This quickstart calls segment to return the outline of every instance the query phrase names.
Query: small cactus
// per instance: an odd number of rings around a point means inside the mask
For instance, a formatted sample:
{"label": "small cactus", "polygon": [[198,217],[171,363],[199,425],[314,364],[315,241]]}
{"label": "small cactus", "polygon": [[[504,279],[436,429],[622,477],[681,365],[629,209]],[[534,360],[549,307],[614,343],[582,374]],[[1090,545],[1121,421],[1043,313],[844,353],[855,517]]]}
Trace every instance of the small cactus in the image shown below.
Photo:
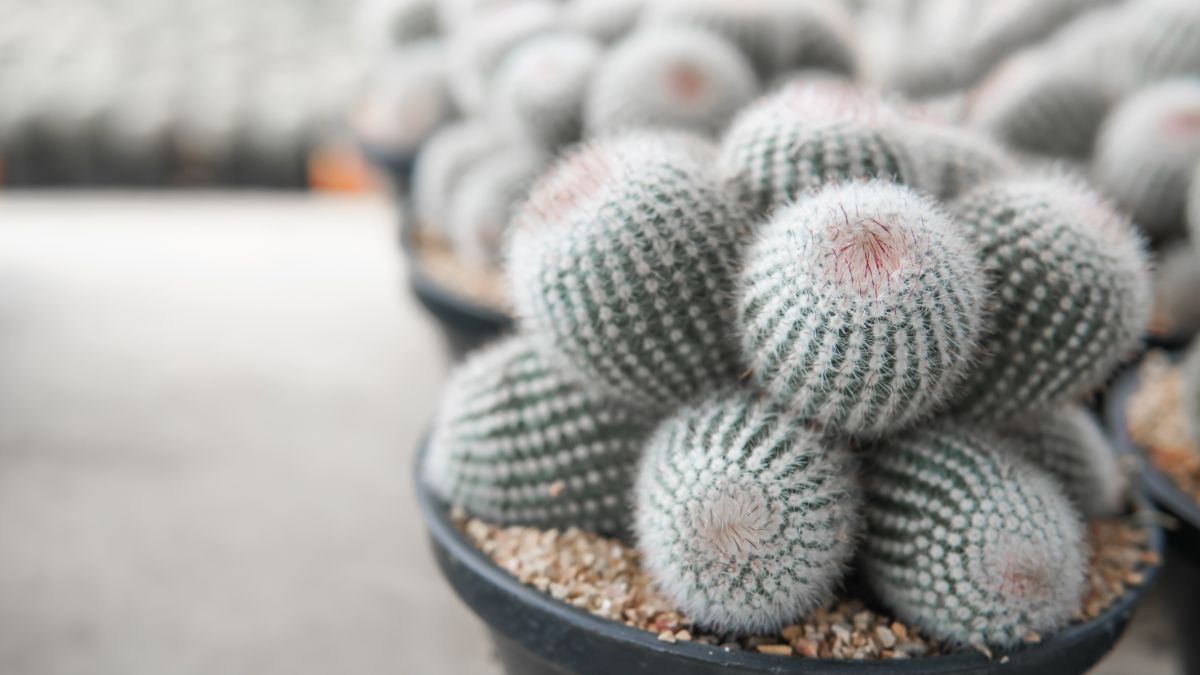
{"label": "small cactus", "polygon": [[850,24],[849,18],[836,11],[842,9],[831,3],[808,3],[791,0],[772,0],[753,2],[730,2],[726,0],[659,0],[648,5],[642,23],[647,26],[677,25],[698,27],[718,34],[739,48],[751,61],[760,75],[766,77],[787,68],[823,68],[843,74],[853,74],[856,68],[855,55],[848,29]]}
{"label": "small cactus", "polygon": [[444,64],[444,48],[440,41],[430,40],[410,45],[391,54],[368,82],[366,91],[352,113],[356,133],[375,151],[381,151],[393,157],[413,157],[421,145],[437,128],[453,119],[456,111],[448,89]]}
{"label": "small cactus", "polygon": [[1124,101],[1113,111],[1100,131],[1093,160],[1093,174],[1098,186],[1119,205],[1133,216],[1135,222],[1155,238],[1168,238],[1183,232],[1187,192],[1192,173],[1200,159],[1200,80],[1177,80],[1162,83],[1143,89]]}
{"label": "small cactus", "polygon": [[935,638],[955,644],[983,644],[1002,647],[1019,645],[1029,632],[1050,632],[1065,626],[1080,608],[1088,558],[1082,523],[1057,483],[1016,456],[999,436],[945,425],[891,438],[864,453],[867,532],[862,557],[866,581],[895,615]]}
{"label": "small cactus", "polygon": [[1057,480],[1086,519],[1111,517],[1120,514],[1126,505],[1128,480],[1108,439],[1092,413],[1076,403],[1023,419],[1002,429],[1002,435],[1010,448],[1032,465],[1039,467]]}
{"label": "small cactus", "polygon": [[1090,153],[1096,134],[1113,103],[1113,95],[1101,81],[1082,69],[1063,65],[1045,48],[1021,53],[1007,60],[970,92],[967,115],[969,126],[987,133],[997,140],[1021,150],[1046,155],[1082,158]]}
{"label": "small cactus", "polygon": [[1129,87],[1137,87],[1163,80],[1180,77],[1193,77],[1200,73],[1200,5],[1191,0],[1142,0],[1135,3],[1125,3],[1119,19],[1120,32],[1116,34],[1116,44],[1109,46],[1127,66],[1125,74]]}
{"label": "small cactus", "polygon": [[1200,250],[1189,241],[1173,241],[1160,248],[1156,253],[1156,263],[1154,267],[1154,315],[1153,326],[1156,333],[1171,337],[1193,336],[1200,333],[1200,296],[1197,292],[1200,287]]}
{"label": "small cactus", "polygon": [[985,280],[972,252],[936,203],[902,186],[875,181],[832,186],[774,212],[747,253],[738,296],[743,359],[749,365],[755,382],[772,394],[776,401],[837,433],[876,435],[908,425],[931,412],[959,384],[981,331]]}
{"label": "small cactus", "polygon": [[940,199],[950,199],[982,183],[1014,175],[1018,172],[1018,162],[1003,147],[982,135],[954,125],[910,120],[897,123],[897,135],[903,139],[914,166],[914,186]]}
{"label": "small cactus", "polygon": [[684,408],[661,424],[650,439],[635,485],[635,532],[646,570],[665,595],[698,624],[736,633],[772,631],[811,612],[829,599],[849,564],[861,525],[861,500],[850,451],[806,429],[802,421],[788,412],[771,410],[742,393],[730,393]]}
{"label": "small cactus", "polygon": [[725,329],[732,319],[728,299],[739,242],[747,222],[727,198],[709,171],[712,152],[703,141],[686,135],[636,133],[593,143],[565,158],[536,186],[516,217],[509,241],[508,266],[510,293],[522,324],[588,380],[652,409],[667,410],[731,379],[735,370],[732,341]]}
{"label": "small cactus", "polygon": [[861,93],[848,83],[821,81],[790,85],[761,99],[738,115],[723,138],[719,166],[722,177],[738,200],[755,213],[762,214],[809,191],[831,183],[876,178],[910,184],[916,179],[915,168],[906,146],[893,129],[880,123],[889,114],[880,103]]}
{"label": "small cactus", "polygon": [[476,121],[464,121],[442,127],[421,149],[414,168],[413,183],[413,207],[419,226],[434,231],[445,232],[451,194],[465,171],[483,158],[502,149],[508,143],[487,124]]}
{"label": "small cactus", "polygon": [[516,137],[528,139],[541,148],[552,149],[579,140],[582,134],[584,102],[592,74],[601,56],[601,49],[594,40],[577,34],[561,32],[536,37],[513,49],[500,68],[492,85],[492,102],[497,114],[499,125]]}
{"label": "small cactus", "polygon": [[1200,162],[1193,169],[1186,197],[1186,219],[1188,227],[1188,235],[1197,254],[1200,255]]}
{"label": "small cactus", "polygon": [[377,51],[386,51],[396,47],[436,37],[440,31],[437,6],[439,0],[364,0],[359,3],[355,13],[355,30],[367,49]]}
{"label": "small cactus", "polygon": [[534,36],[559,29],[561,25],[561,13],[558,4],[549,0],[509,0],[470,14],[463,22],[461,27],[450,34],[449,63],[449,84],[458,106],[463,110],[473,114],[482,114],[486,109],[493,76],[498,66],[513,48]]}
{"label": "small cactus", "polygon": [[452,192],[445,224],[453,249],[463,262],[477,268],[497,267],[499,261],[504,233],[514,210],[526,197],[531,186],[548,161],[542,153],[524,146],[517,145],[489,155],[465,171]]}
{"label": "small cactus", "polygon": [[588,135],[597,136],[641,128],[671,128],[711,136],[718,134],[737,111],[758,93],[759,81],[747,59],[725,40],[709,32],[684,27],[664,27],[635,32],[613,47],[599,64],[590,89],[585,110],[585,129]]}
{"label": "small cactus", "polygon": [[527,338],[516,334],[475,353],[450,377],[429,443],[422,477],[438,496],[478,517],[502,524],[520,524],[542,527],[577,527],[602,533],[628,534],[631,523],[630,499],[635,467],[645,440],[654,427],[634,408],[598,394],[582,384],[564,377],[558,368],[539,355]]}
{"label": "small cactus", "polygon": [[589,36],[603,43],[613,43],[622,38],[634,28],[649,0],[567,0],[564,5],[564,22],[571,29]]}
{"label": "small cactus", "polygon": [[1097,194],[1081,184],[1058,176],[1021,178],[984,185],[964,195],[952,207],[962,230],[976,247],[989,281],[992,298],[989,327],[977,353],[978,361],[955,399],[957,411],[974,420],[1002,421],[1089,393],[1104,382],[1118,363],[1134,352],[1149,316],[1150,285],[1145,253],[1134,228]]}

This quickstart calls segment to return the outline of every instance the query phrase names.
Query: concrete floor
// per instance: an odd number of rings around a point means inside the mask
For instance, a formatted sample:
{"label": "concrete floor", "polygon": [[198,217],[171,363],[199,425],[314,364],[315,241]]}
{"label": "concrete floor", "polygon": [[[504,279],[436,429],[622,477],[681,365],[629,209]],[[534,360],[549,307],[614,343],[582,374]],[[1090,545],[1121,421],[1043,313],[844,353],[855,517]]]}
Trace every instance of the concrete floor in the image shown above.
{"label": "concrete floor", "polygon": [[[348,674],[495,674],[484,633],[438,577],[425,544],[409,487],[409,464],[414,444],[434,407],[446,364],[435,331],[405,292],[390,210],[382,201],[260,196],[81,196],[50,194],[0,197],[0,647],[0,673],[17,675]],[[1099,673],[1172,673],[1170,642],[1161,612],[1154,604],[1141,613],[1132,632]]]}

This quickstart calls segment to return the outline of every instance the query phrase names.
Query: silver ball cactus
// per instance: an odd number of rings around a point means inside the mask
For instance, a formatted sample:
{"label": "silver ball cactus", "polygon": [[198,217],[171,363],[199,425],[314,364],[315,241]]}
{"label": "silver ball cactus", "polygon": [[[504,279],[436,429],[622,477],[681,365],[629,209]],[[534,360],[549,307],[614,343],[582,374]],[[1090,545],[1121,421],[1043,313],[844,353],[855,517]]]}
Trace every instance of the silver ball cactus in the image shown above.
{"label": "silver ball cactus", "polygon": [[740,241],[748,222],[728,199],[709,170],[713,150],[698,138],[684,135],[636,133],[590,144],[563,159],[535,188],[515,219],[509,240],[508,272],[510,293],[522,325],[584,378],[650,409],[667,410],[733,379],[735,349],[726,328],[732,321],[728,298]]}
{"label": "silver ball cactus", "polygon": [[650,0],[567,0],[564,5],[564,23],[571,29],[589,36],[606,44],[615,42],[634,29],[640,19],[643,10]]}
{"label": "silver ball cactus", "polygon": [[360,40],[370,50],[383,51],[402,45],[435,37],[440,33],[437,5],[439,0],[362,0],[355,9],[354,26]]}
{"label": "silver ball cactus", "polygon": [[413,44],[392,53],[368,80],[365,91],[352,113],[355,133],[374,149],[399,157],[413,157],[423,142],[437,129],[454,118],[456,111],[448,88],[444,63],[445,49],[441,41],[429,40]]}
{"label": "silver ball cactus", "polygon": [[559,32],[535,37],[513,49],[499,69],[492,84],[491,100],[499,125],[515,137],[527,139],[540,147],[551,149],[579,140],[582,134],[584,104],[593,72],[601,57],[601,47],[593,39],[573,33]]}
{"label": "silver ball cactus", "polygon": [[1116,43],[1110,47],[1126,66],[1126,85],[1134,88],[1165,79],[1180,77],[1193,77],[1200,72],[1200,5],[1190,0],[1142,0],[1135,3],[1124,3],[1117,22],[1121,30],[1116,35]]}
{"label": "silver ball cactus", "polygon": [[1080,68],[1065,66],[1056,59],[1051,50],[1040,49],[1021,53],[1005,61],[970,92],[968,106],[968,124],[1017,149],[1047,155],[1083,158],[1090,153],[1096,134],[1114,101],[1114,95],[1102,81]]}
{"label": "silver ball cactus", "polygon": [[669,128],[714,136],[722,130],[735,113],[759,92],[759,81],[747,59],[728,42],[710,32],[682,27],[665,27],[635,32],[611,48],[599,64],[589,91],[584,115],[585,131],[590,137],[643,128]]}
{"label": "silver ball cactus", "polygon": [[1200,256],[1200,162],[1193,169],[1186,197],[1186,219],[1189,238],[1195,248],[1196,253]]}
{"label": "silver ball cactus", "polygon": [[809,3],[790,0],[772,0],[752,2],[730,2],[726,0],[658,0],[647,6],[643,16],[643,26],[683,25],[697,27],[714,32],[733,43],[751,60],[759,74],[765,77],[784,69],[801,67],[824,68],[837,73],[853,74],[856,68],[856,57],[849,29],[851,22],[834,3]]}
{"label": "silver ball cactus", "polygon": [[557,366],[541,356],[527,338],[515,334],[475,353],[455,371],[448,383],[429,443],[422,476],[438,497],[490,522],[545,527],[575,526],[592,531],[624,535],[631,529],[631,493],[636,465],[653,424],[633,407],[598,393],[579,382],[565,377]]}
{"label": "silver ball cactus", "polygon": [[988,330],[977,352],[978,361],[956,397],[955,410],[973,420],[1002,421],[1090,393],[1104,382],[1115,367],[1134,352],[1149,317],[1150,283],[1145,252],[1135,229],[1097,194],[1081,183],[1052,175],[1017,179],[988,184],[969,192],[951,206],[961,229],[975,246],[988,278],[992,297]]}
{"label": "silver ball cactus", "polygon": [[904,120],[896,123],[897,134],[903,141],[913,162],[915,187],[940,199],[951,199],[979,184],[1018,174],[1019,163],[1000,145],[983,135],[955,125],[914,120]]}
{"label": "silver ball cactus", "polygon": [[549,161],[543,153],[522,145],[516,145],[486,156],[464,172],[451,193],[445,225],[453,250],[464,263],[476,268],[493,268],[499,266],[504,235],[513,212],[523,201],[532,185]]}
{"label": "silver ball cactus", "polygon": [[886,606],[900,618],[937,639],[956,644],[1015,646],[1030,632],[1050,632],[1065,626],[1080,608],[1088,559],[1083,527],[1074,508],[1055,481],[1017,457],[998,435],[944,425],[890,438],[863,454],[867,529],[862,557],[865,579]]}
{"label": "silver ball cactus", "polygon": [[1058,481],[1068,496],[1086,519],[1111,517],[1120,514],[1127,505],[1129,481],[1110,442],[1094,415],[1078,404],[1070,404],[1024,418],[999,430],[1010,448],[1032,465],[1040,468]]}
{"label": "silver ball cactus", "polygon": [[445,232],[451,196],[455,187],[465,171],[488,155],[499,151],[508,143],[488,124],[477,121],[463,121],[442,127],[422,147],[415,163],[412,184],[414,213],[420,227],[436,232]]}
{"label": "silver ball cactus", "polygon": [[756,384],[771,394],[774,400],[835,433],[874,436],[906,426],[932,412],[959,384],[981,332],[985,279],[973,254],[937,203],[903,186],[880,182],[833,185],[793,204],[779,208],[760,229],[746,256],[737,297],[743,358]]}
{"label": "silver ball cactus", "polygon": [[742,634],[774,630],[811,612],[829,599],[849,565],[862,522],[860,493],[851,452],[811,431],[793,414],[768,408],[743,393],[729,393],[684,408],[661,424],[649,440],[635,485],[635,533],[646,570],[665,595],[698,624]]}
{"label": "silver ball cactus", "polygon": [[892,128],[881,123],[892,113],[883,109],[882,104],[859,91],[850,83],[828,80],[791,84],[759,100],[738,115],[723,138],[718,166],[723,179],[740,202],[755,213],[762,214],[807,192],[827,184],[875,178],[910,184],[916,179],[916,170],[905,143]]}
{"label": "silver ball cactus", "polygon": [[1113,110],[1098,136],[1092,167],[1096,184],[1122,208],[1131,214],[1137,224],[1154,237],[1165,238],[1183,233],[1187,193],[1192,172],[1200,161],[1200,80],[1174,80],[1147,87],[1128,98]]}
{"label": "silver ball cactus", "polygon": [[536,35],[553,31],[561,27],[561,11],[558,4],[549,0],[512,0],[471,13],[463,22],[461,26],[449,35],[449,84],[459,107],[468,113],[479,114],[485,112],[493,76],[498,66],[513,48]]}
{"label": "silver ball cactus", "polygon": [[1155,333],[1172,337],[1192,336],[1200,334],[1200,288],[1200,251],[1191,241],[1172,241],[1158,249],[1154,266],[1154,317],[1152,322]]}

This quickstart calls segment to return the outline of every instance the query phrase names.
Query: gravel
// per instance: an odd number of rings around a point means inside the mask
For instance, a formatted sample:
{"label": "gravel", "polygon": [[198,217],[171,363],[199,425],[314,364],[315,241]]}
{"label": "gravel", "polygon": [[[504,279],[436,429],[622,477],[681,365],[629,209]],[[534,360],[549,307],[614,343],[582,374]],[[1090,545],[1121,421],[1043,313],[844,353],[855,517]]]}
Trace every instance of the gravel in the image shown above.
{"label": "gravel", "polygon": [[1167,476],[1185,493],[1200,503],[1200,451],[1191,439],[1186,419],[1182,408],[1183,390],[1180,366],[1171,363],[1163,352],[1155,352],[1148,355],[1139,371],[1139,386],[1129,400],[1127,410],[1130,436],[1136,445],[1146,450],[1152,463]]}

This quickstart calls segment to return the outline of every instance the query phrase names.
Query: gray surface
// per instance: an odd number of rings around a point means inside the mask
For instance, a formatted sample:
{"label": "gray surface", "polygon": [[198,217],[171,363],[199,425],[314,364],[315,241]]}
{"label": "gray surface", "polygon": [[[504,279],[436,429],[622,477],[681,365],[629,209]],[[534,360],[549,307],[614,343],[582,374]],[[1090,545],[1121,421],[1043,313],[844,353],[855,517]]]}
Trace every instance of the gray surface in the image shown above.
{"label": "gray surface", "polygon": [[[0,674],[174,675],[195,673],[487,675],[495,672],[482,631],[436,576],[408,487],[410,452],[434,405],[446,364],[433,329],[403,289],[391,212],[383,202],[322,200],[310,197],[74,197],[57,194],[0,199]],[[1139,615],[1133,633],[1101,668],[1103,673],[1169,673],[1172,659],[1163,615],[1154,605]]]}

